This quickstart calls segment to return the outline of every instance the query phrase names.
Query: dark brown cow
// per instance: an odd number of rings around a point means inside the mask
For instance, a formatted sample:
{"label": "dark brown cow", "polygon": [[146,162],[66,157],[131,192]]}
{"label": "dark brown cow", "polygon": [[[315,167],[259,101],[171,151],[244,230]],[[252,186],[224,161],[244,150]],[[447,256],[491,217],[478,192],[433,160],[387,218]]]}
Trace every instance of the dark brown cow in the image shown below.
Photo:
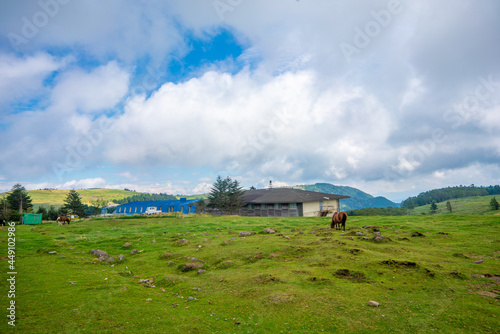
{"label": "dark brown cow", "polygon": [[57,219],[57,223],[58,221],[59,225],[63,225],[67,223],[69,226],[70,222],[70,218],[65,216],[59,216]]}
{"label": "dark brown cow", "polygon": [[345,225],[347,218],[347,214],[344,212],[335,212],[332,218],[331,225],[329,226],[333,229],[334,228],[339,230],[342,229],[345,233]]}

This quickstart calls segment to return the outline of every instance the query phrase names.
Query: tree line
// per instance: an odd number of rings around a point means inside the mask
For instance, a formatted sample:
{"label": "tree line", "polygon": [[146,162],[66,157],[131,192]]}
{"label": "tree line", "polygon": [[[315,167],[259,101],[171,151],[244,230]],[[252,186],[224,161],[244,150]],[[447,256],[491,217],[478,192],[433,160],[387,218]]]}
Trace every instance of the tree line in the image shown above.
{"label": "tree line", "polygon": [[113,201],[117,204],[124,204],[139,201],[155,201],[174,200],[178,200],[175,196],[164,193],[152,194],[147,193],[145,194],[137,194],[120,199],[115,200]]}
{"label": "tree line", "polygon": [[421,193],[417,196],[408,198],[401,203],[402,208],[410,209],[410,210],[418,206],[431,204],[434,202],[443,202],[452,199],[476,196],[483,196],[500,194],[500,187],[499,185],[484,187],[476,187],[473,185],[469,186],[458,186],[432,190]]}

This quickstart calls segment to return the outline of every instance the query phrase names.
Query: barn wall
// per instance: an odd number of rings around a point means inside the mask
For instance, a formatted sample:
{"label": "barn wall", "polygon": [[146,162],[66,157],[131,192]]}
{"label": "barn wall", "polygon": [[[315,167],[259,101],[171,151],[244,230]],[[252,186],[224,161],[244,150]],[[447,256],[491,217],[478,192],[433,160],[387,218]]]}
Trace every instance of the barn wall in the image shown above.
{"label": "barn wall", "polygon": [[319,201],[315,202],[311,202],[303,203],[303,216],[306,217],[316,216],[320,216],[320,210],[322,211],[328,211],[327,217],[328,216],[332,217],[334,212],[338,211],[339,207],[339,201],[338,199],[336,200],[326,200],[322,201],[322,208],[320,209],[320,203]]}
{"label": "barn wall", "polygon": [[305,217],[318,216],[320,209],[319,201],[315,202],[311,202],[303,203],[303,216]]}

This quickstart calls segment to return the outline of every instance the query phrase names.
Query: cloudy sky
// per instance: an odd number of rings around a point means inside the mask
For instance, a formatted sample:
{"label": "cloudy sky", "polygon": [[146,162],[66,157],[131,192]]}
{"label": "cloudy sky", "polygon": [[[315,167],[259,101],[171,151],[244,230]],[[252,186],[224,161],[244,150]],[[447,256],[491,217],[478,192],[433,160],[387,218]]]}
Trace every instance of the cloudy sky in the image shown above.
{"label": "cloudy sky", "polygon": [[236,177],[245,186],[265,187],[271,179],[276,185],[293,185],[320,182],[351,186],[398,201],[425,190],[463,184],[487,185],[500,184],[500,2],[496,0],[389,1],[313,0],[129,0],[87,1],[65,0],[16,1],[0,0],[0,191],[6,191],[19,182],[28,189],[108,187],[180,194],[205,193],[217,175]]}

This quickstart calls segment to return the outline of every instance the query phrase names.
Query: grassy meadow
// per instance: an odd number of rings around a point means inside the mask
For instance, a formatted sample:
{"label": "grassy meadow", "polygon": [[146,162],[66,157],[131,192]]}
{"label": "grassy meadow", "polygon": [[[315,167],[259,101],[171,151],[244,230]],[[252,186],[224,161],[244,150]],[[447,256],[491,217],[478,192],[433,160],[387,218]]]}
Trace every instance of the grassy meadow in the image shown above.
{"label": "grassy meadow", "polygon": [[[452,213],[449,212],[446,206],[447,201],[436,203],[437,206],[437,210],[435,214],[481,214],[500,215],[500,211],[496,211],[491,209],[490,204],[491,199],[495,197],[500,203],[500,195],[490,195],[488,196],[479,196],[469,197],[454,199],[449,200],[452,207]],[[426,205],[417,207],[410,211],[410,214],[429,214],[430,210],[430,204]]]}
{"label": "grassy meadow", "polygon": [[[72,222],[70,226],[59,226],[54,223],[16,226],[16,328],[8,327],[5,315],[0,328],[0,332],[41,333],[430,333],[500,333],[500,217],[490,215],[427,215],[395,217],[350,217],[345,232],[329,229],[329,218],[273,218],[180,216],[82,220]],[[116,258],[122,253],[126,259],[115,263],[101,262],[89,252],[93,249],[102,250]],[[1,256],[6,256],[7,230],[0,230]],[[1,259],[0,280],[6,282],[8,269],[6,257]],[[6,313],[8,286],[2,282],[1,307]],[[275,229],[275,234],[261,233],[265,228]],[[253,232],[251,236],[239,237],[241,231]],[[368,306],[369,300],[380,303],[379,307]]]}

